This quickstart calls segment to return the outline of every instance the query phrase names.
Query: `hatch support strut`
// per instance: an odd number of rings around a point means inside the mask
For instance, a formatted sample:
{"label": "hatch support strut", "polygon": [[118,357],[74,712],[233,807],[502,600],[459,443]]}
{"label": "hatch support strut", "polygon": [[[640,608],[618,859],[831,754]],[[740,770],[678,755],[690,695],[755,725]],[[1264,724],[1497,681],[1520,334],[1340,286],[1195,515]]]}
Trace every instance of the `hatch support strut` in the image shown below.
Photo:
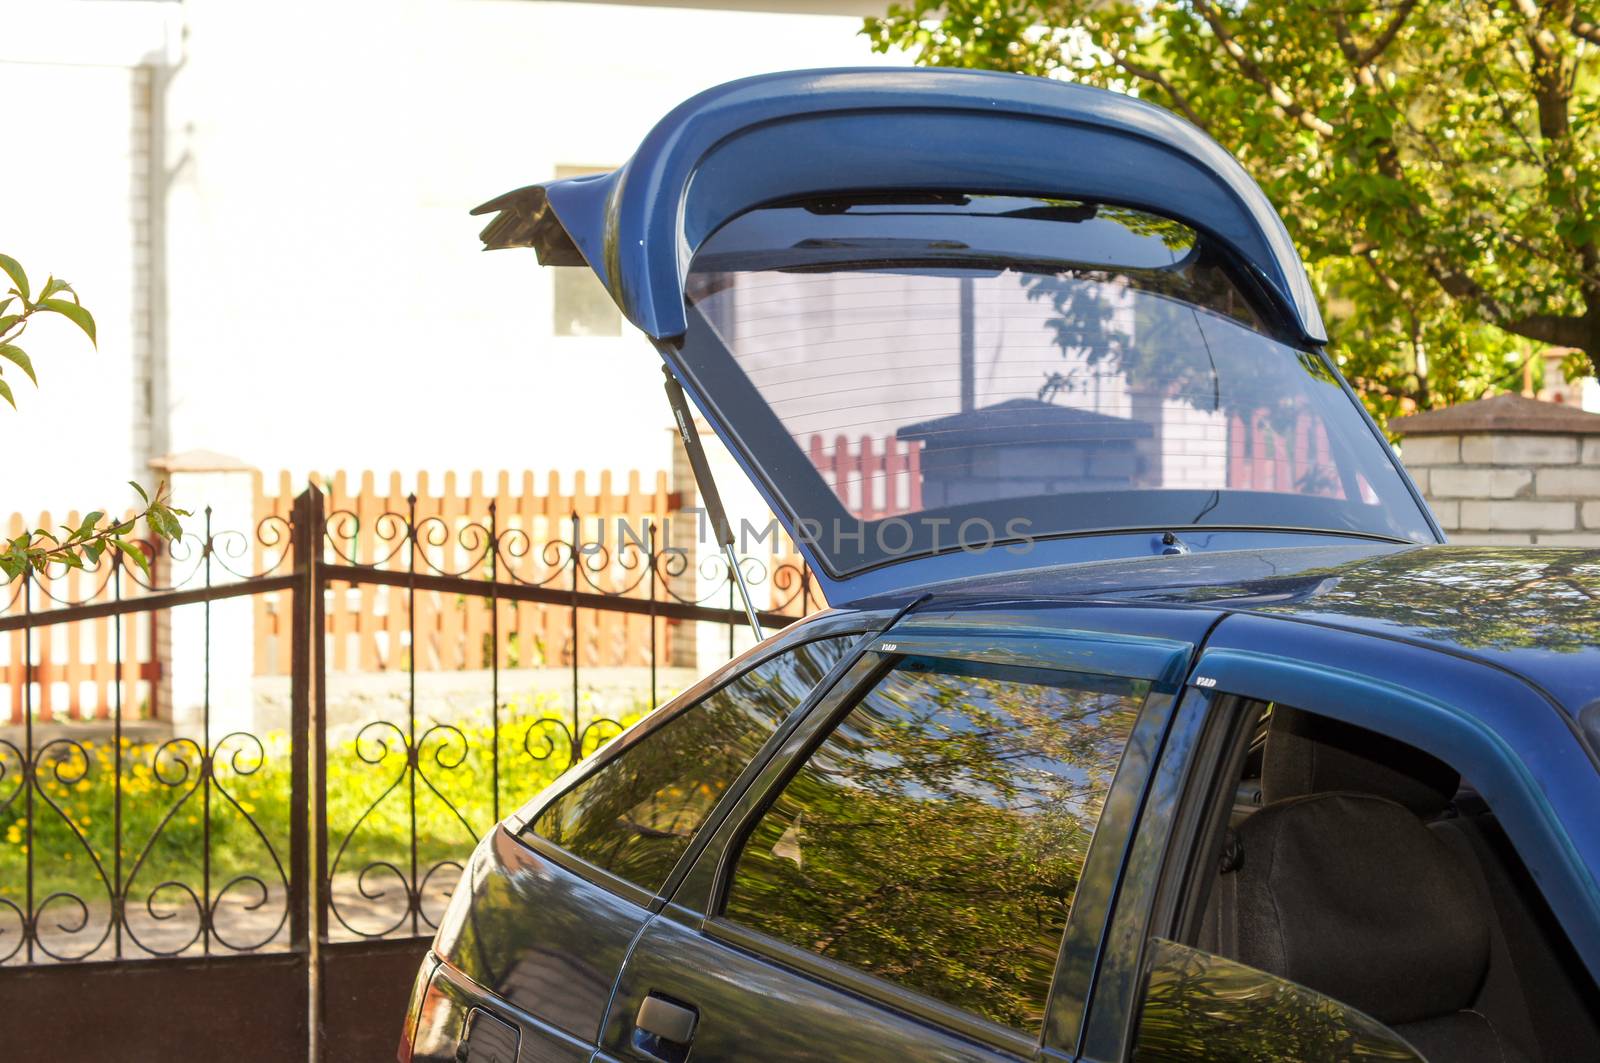
{"label": "hatch support strut", "polygon": [[664,386],[683,445],[706,512],[730,569],[731,577],[739,589],[749,623],[758,641],[765,637],[735,550],[735,537],[710,469],[684,390],[668,365],[663,364]]}

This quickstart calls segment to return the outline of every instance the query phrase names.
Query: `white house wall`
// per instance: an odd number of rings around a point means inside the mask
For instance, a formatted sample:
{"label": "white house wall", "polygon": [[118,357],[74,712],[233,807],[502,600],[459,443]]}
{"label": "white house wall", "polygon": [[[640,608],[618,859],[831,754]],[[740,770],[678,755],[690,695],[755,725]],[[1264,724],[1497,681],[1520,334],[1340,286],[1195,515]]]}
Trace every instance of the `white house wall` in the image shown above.
{"label": "white house wall", "polygon": [[148,235],[143,194],[147,164],[142,72],[128,66],[0,62],[0,97],[27,111],[40,108],[49,119],[15,127],[7,164],[0,168],[0,249],[22,262],[36,291],[51,272],[72,282],[98,320],[98,350],[66,319],[45,316],[30,324],[21,344],[32,355],[41,386],[35,390],[15,367],[5,373],[19,410],[0,404],[0,519],[15,509],[35,514],[40,507],[100,506],[128,495],[122,483],[134,473],[134,453],[147,445],[150,419],[142,384],[148,373]]}
{"label": "white house wall", "polygon": [[48,470],[6,473],[0,512],[113,500],[162,435],[167,451],[213,450],[271,470],[665,469],[670,463],[668,425],[653,354],[639,338],[553,338],[549,275],[528,252],[481,253],[469,208],[507,189],[551,176],[558,165],[616,165],[669,107],[702,88],[767,69],[874,63],[856,16],[502,0],[295,4],[192,0],[184,4],[39,3],[52,59],[74,53],[48,26],[122,19],[121,7],[177,12],[182,37],[155,104],[167,186],[149,191],[161,209],[165,293],[150,324],[165,362],[165,420],[156,433],[135,424],[141,276],[138,225],[151,206],[141,201],[137,59],[102,48],[91,65],[16,61],[15,49],[0,46],[0,90],[7,99],[53,99],[67,121],[31,137],[27,165],[0,174],[6,252],[72,278],[102,322],[101,352],[92,356],[63,328],[39,328],[35,345],[45,388],[20,394],[22,414],[0,414],[0,443],[9,450],[59,426],[93,424],[102,448],[63,447]]}

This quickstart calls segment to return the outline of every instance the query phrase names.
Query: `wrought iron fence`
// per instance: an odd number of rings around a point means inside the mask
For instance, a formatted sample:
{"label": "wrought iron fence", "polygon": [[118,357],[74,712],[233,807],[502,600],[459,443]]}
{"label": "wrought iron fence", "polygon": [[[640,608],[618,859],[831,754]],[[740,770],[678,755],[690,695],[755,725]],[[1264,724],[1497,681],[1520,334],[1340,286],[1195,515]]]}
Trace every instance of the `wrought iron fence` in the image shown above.
{"label": "wrought iron fence", "polygon": [[[492,501],[483,515],[424,513],[413,495],[402,510],[327,509],[315,486],[247,532],[215,529],[208,509],[190,535],[163,551],[141,543],[156,558],[148,574],[114,551],[85,572],[29,574],[0,592],[0,647],[11,647],[0,672],[21,721],[0,726],[0,966],[306,951],[313,941],[368,940],[428,934],[472,844],[504,812],[659,701],[663,676],[697,624],[726,625],[729,653],[743,617],[724,561],[669,542],[669,531],[652,518],[625,536],[590,534],[575,513],[561,535],[539,537],[530,522],[502,519]],[[62,677],[39,666],[41,640],[100,632],[100,652],[77,679],[108,682],[103,711],[83,719],[59,719],[38,711]],[[780,556],[742,559],[746,579],[771,598],[762,623],[779,627],[820,604],[804,567]],[[291,627],[287,689],[256,673],[252,628],[264,615]],[[159,649],[160,667],[130,673],[125,665],[133,629]],[[380,683],[358,666],[369,650],[384,657]],[[366,651],[342,654],[340,639],[370,640]],[[419,666],[425,659],[457,663],[453,672]],[[584,684],[596,672],[623,693]],[[334,659],[355,660],[357,668],[330,669]]]}
{"label": "wrought iron fence", "polygon": [[[280,940],[293,908],[290,872],[283,861],[284,840],[272,837],[237,788],[268,765],[268,747],[253,733],[213,728],[207,681],[192,734],[149,727],[161,677],[145,663],[129,671],[130,631],[140,622],[152,633],[171,611],[191,606],[201,611],[201,673],[208,678],[212,603],[245,594],[283,592],[293,578],[273,572],[287,562],[287,523],[270,520],[254,531],[258,543],[284,548],[268,570],[247,577],[240,569],[246,537],[212,531],[208,511],[202,533],[159,552],[150,541],[140,544],[156,563],[146,570],[115,549],[87,568],[29,573],[12,583],[0,633],[10,633],[6,687],[17,711],[0,736],[0,963],[26,964],[269,949]],[[41,671],[37,649],[54,634],[71,641],[89,624],[101,635],[97,673],[109,672],[110,697],[94,721],[58,722],[49,711],[53,686],[76,678]],[[221,826],[235,861],[213,864]]]}

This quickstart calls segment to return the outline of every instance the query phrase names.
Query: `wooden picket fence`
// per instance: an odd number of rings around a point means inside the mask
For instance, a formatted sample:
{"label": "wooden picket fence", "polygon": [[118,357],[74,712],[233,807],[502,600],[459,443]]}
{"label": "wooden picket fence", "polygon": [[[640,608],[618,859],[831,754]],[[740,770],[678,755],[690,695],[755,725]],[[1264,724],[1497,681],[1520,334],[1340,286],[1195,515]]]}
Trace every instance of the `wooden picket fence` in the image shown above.
{"label": "wooden picket fence", "polygon": [[[639,552],[616,548],[616,520],[621,519],[641,537],[647,524],[660,530],[677,505],[663,472],[646,488],[638,472],[630,473],[620,491],[610,473],[602,473],[592,491],[586,474],[576,474],[571,492],[560,491],[559,477],[552,473],[541,486],[533,473],[500,473],[489,488],[481,472],[462,479],[447,472],[437,490],[425,472],[409,484],[393,473],[382,486],[369,471],[353,482],[343,472],[323,480],[328,518],[325,560],[421,574],[473,574],[489,581],[492,572],[486,549],[492,503],[495,531],[503,543],[493,562],[498,579],[567,589],[571,583],[571,553],[558,544],[571,541],[574,515],[585,542],[594,542],[604,524],[607,565],[598,551],[589,556],[580,589],[644,597],[647,585],[624,591],[643,563]],[[406,588],[365,584],[334,591],[326,601],[329,670],[375,672],[404,669],[414,644],[419,672],[489,668],[489,652],[497,653],[500,669],[578,663],[585,666],[649,664],[651,618],[603,610],[581,610],[577,645],[572,644],[570,609],[547,604],[454,598],[425,590],[414,594],[414,617],[408,614]],[[258,675],[287,675],[291,633],[280,602],[266,596],[256,601],[255,669]],[[256,521],[287,517],[297,485],[284,473],[273,492],[257,491]],[[670,659],[676,624],[657,618],[655,646],[660,659]],[[417,557],[405,543],[408,525],[417,529]]]}
{"label": "wooden picket fence", "polygon": [[[692,655],[693,625],[631,611],[581,608],[576,619],[567,605],[492,599],[489,580],[530,584],[595,593],[665,602],[698,600],[720,609],[735,604],[719,590],[709,599],[695,575],[714,547],[692,543],[693,517],[678,517],[680,502],[664,472],[647,482],[636,471],[623,478],[577,474],[566,492],[554,475],[387,475],[312,477],[326,494],[327,521],[320,554],[326,564],[354,564],[400,573],[464,575],[485,580],[485,595],[474,598],[397,585],[335,584],[325,603],[327,668],[335,673],[407,670],[414,652],[418,672],[555,666],[635,667]],[[169,618],[158,611],[51,624],[47,610],[65,604],[89,604],[151,593],[135,578],[112,579],[108,567],[98,573],[62,570],[34,577],[25,596],[20,581],[0,587],[0,618],[34,613],[27,627],[0,632],[0,713],[19,724],[29,704],[37,721],[110,719],[117,686],[116,638],[120,628],[123,719],[160,719]],[[214,581],[288,572],[288,515],[304,484],[285,473],[272,478],[242,470],[249,479],[254,527],[215,529],[219,551],[232,550],[230,569],[213,566]],[[252,595],[254,674],[263,677],[289,674],[291,633],[287,593]],[[796,594],[801,561],[785,541],[772,556],[756,559],[768,574],[755,588],[794,616],[822,604],[817,592]],[[160,589],[181,578],[193,585],[204,523],[199,512],[185,521],[185,560],[157,559],[154,584]],[[681,545],[688,551],[676,565],[658,565],[654,580],[638,544],[619,534],[618,520],[639,540],[652,533],[657,547]],[[576,518],[578,539],[589,546],[575,574],[570,550]],[[491,560],[486,546],[491,526],[502,544]],[[32,686],[25,698],[25,658],[32,652]],[[54,527],[62,521],[46,513],[30,526]],[[20,535],[26,523],[13,514],[8,535]],[[205,501],[182,500],[198,511]]]}
{"label": "wooden picket fence", "polygon": [[[19,725],[29,703],[37,719],[46,723],[61,717],[75,720],[110,719],[119,677],[129,720],[154,716],[160,676],[158,645],[160,630],[150,613],[118,617],[106,616],[64,624],[45,623],[0,633],[0,706],[5,706],[4,719]],[[44,613],[59,605],[111,599],[119,592],[129,598],[148,593],[136,580],[122,579],[120,588],[111,584],[108,564],[99,571],[68,570],[35,579],[25,595],[21,580],[0,587],[0,617]],[[58,521],[47,511],[31,526],[15,513],[5,523],[8,541],[31,527],[55,528],[63,522],[76,527],[82,516],[74,510]],[[29,673],[24,663],[32,656],[32,691],[24,685]],[[120,640],[120,672],[117,649]]]}
{"label": "wooden picket fence", "polygon": [[1227,485],[1234,490],[1269,491],[1341,496],[1343,491],[1324,422],[1308,413],[1300,413],[1286,432],[1274,426],[1265,411],[1258,411],[1249,418],[1230,413],[1227,424]]}
{"label": "wooden picket fence", "polygon": [[[1300,493],[1339,496],[1343,490],[1324,423],[1308,412],[1298,414],[1287,429],[1275,425],[1264,409],[1247,416],[1229,414],[1221,438],[1203,441],[1183,453],[1201,455],[1213,461],[1222,486],[1235,490]],[[811,462],[848,512],[870,521],[922,509],[922,444],[869,436],[852,439],[840,435],[830,440],[814,434],[806,449]]]}
{"label": "wooden picket fence", "polygon": [[831,443],[821,435],[812,435],[807,448],[808,457],[848,512],[867,521],[918,511],[922,508],[921,442],[865,435],[854,441],[843,435],[836,436]]}
{"label": "wooden picket fence", "polygon": [[[653,527],[661,547],[681,504],[664,472],[652,478],[576,475],[566,492],[554,472],[540,479],[533,472],[404,477],[366,473],[312,478],[326,493],[325,561],[422,574],[461,574],[565,590],[578,578],[579,590],[663,601],[702,600],[695,572],[712,548],[702,543],[672,581],[648,579],[640,551],[619,543],[618,520],[636,537]],[[326,599],[328,668],[335,672],[382,672],[407,668],[414,652],[418,671],[453,671],[497,667],[628,666],[671,661],[686,645],[687,628],[671,620],[618,610],[580,610],[577,624],[565,605],[474,599],[365,583],[335,591]],[[125,719],[159,716],[165,622],[161,613],[139,613],[0,632],[0,707],[15,724],[24,716],[24,657],[33,656],[31,705],[40,719],[108,719],[115,694],[119,629]],[[814,436],[807,441],[807,455],[849,512],[868,520],[921,509],[921,447],[893,439]],[[1286,436],[1261,416],[1228,418],[1224,459],[1227,486],[1241,490],[1341,492],[1325,430],[1309,416],[1300,417]],[[283,569],[288,515],[302,484],[283,472],[270,483],[259,471],[242,471],[250,477],[254,528],[238,529],[252,545],[254,573]],[[65,571],[36,579],[28,603],[14,585],[0,588],[0,618],[59,604],[149,593],[138,581],[125,578],[116,587],[103,574]],[[254,595],[253,658],[257,677],[288,674],[291,635],[286,594]],[[770,557],[759,558],[773,602],[798,598],[786,611],[797,614],[820,603],[817,593],[795,596],[800,560],[787,540]],[[577,573],[568,549],[577,519],[577,538],[606,548],[583,556]],[[503,544],[490,563],[485,549],[491,525]],[[22,533],[24,520],[11,516],[7,537]],[[44,513],[35,526],[54,527],[59,521]],[[719,598],[703,604],[732,607],[733,601]],[[411,527],[417,529],[415,552],[408,542]]]}

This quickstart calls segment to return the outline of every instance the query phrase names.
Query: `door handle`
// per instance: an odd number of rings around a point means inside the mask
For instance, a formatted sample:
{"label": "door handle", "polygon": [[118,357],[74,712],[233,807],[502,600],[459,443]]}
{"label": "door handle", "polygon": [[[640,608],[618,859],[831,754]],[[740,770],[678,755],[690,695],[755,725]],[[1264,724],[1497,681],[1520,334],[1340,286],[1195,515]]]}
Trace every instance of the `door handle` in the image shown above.
{"label": "door handle", "polygon": [[634,1047],[649,1057],[669,1063],[681,1063],[687,1056],[699,1016],[695,1009],[651,993],[641,1003],[635,1018],[633,1040]]}

